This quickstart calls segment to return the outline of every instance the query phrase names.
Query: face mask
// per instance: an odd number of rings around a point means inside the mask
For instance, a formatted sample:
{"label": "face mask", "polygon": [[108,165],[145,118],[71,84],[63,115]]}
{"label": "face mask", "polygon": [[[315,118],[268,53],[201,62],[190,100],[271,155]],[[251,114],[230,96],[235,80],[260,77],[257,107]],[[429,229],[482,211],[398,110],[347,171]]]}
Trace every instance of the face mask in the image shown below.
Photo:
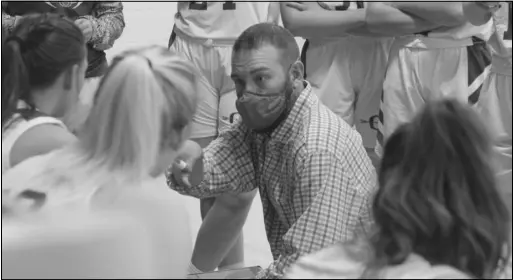
{"label": "face mask", "polygon": [[236,102],[236,107],[245,125],[249,128],[257,132],[266,132],[271,131],[279,125],[286,115],[288,106],[293,89],[290,80],[280,93],[260,94],[245,92]]}

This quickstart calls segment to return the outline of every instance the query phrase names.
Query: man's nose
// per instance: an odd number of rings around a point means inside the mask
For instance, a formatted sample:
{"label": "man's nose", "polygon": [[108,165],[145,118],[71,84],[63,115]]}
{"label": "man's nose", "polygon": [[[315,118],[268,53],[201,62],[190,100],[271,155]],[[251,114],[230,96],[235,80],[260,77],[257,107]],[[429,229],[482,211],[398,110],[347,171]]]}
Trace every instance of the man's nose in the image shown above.
{"label": "man's nose", "polygon": [[243,94],[250,93],[258,93],[259,91],[259,89],[254,82],[250,81],[246,82],[243,92]]}

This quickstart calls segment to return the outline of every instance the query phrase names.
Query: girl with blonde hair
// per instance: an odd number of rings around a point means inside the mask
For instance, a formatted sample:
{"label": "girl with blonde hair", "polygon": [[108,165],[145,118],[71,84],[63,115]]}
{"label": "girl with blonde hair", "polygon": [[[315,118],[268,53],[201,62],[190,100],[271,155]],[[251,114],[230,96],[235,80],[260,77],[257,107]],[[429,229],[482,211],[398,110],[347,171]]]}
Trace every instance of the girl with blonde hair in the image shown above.
{"label": "girl with blonde hair", "polygon": [[52,208],[59,207],[87,209],[101,205],[110,205],[125,191],[148,187],[152,190],[161,187],[169,194],[164,179],[158,178],[175,159],[177,151],[189,136],[189,124],[196,109],[196,76],[193,66],[165,48],[155,46],[128,51],[115,58],[100,86],[96,95],[91,113],[78,135],[78,141],[62,149],[43,156],[32,158],[15,167],[2,177],[3,207],[15,211],[32,209],[23,205],[24,198],[39,198],[38,208]]}

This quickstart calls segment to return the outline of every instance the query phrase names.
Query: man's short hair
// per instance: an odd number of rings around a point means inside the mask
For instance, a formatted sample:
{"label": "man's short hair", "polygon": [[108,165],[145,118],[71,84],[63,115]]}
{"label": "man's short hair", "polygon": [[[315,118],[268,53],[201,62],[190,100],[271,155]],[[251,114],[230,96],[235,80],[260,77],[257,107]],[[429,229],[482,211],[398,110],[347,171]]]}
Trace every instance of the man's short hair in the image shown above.
{"label": "man's short hair", "polygon": [[249,27],[238,37],[233,46],[233,54],[236,54],[242,51],[248,51],[255,50],[267,44],[283,51],[285,55],[283,57],[293,61],[290,63],[292,63],[299,59],[300,53],[299,48],[292,33],[280,26],[272,23],[260,23]]}

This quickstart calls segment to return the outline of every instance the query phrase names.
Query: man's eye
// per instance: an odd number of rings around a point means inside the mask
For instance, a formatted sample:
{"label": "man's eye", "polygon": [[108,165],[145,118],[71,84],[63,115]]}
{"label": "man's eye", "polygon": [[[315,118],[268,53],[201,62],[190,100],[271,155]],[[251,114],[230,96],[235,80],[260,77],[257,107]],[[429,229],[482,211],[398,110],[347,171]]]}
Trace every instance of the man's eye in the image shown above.
{"label": "man's eye", "polygon": [[258,76],[257,77],[257,81],[260,82],[264,82],[268,80],[269,78],[268,76],[264,75],[260,75]]}

